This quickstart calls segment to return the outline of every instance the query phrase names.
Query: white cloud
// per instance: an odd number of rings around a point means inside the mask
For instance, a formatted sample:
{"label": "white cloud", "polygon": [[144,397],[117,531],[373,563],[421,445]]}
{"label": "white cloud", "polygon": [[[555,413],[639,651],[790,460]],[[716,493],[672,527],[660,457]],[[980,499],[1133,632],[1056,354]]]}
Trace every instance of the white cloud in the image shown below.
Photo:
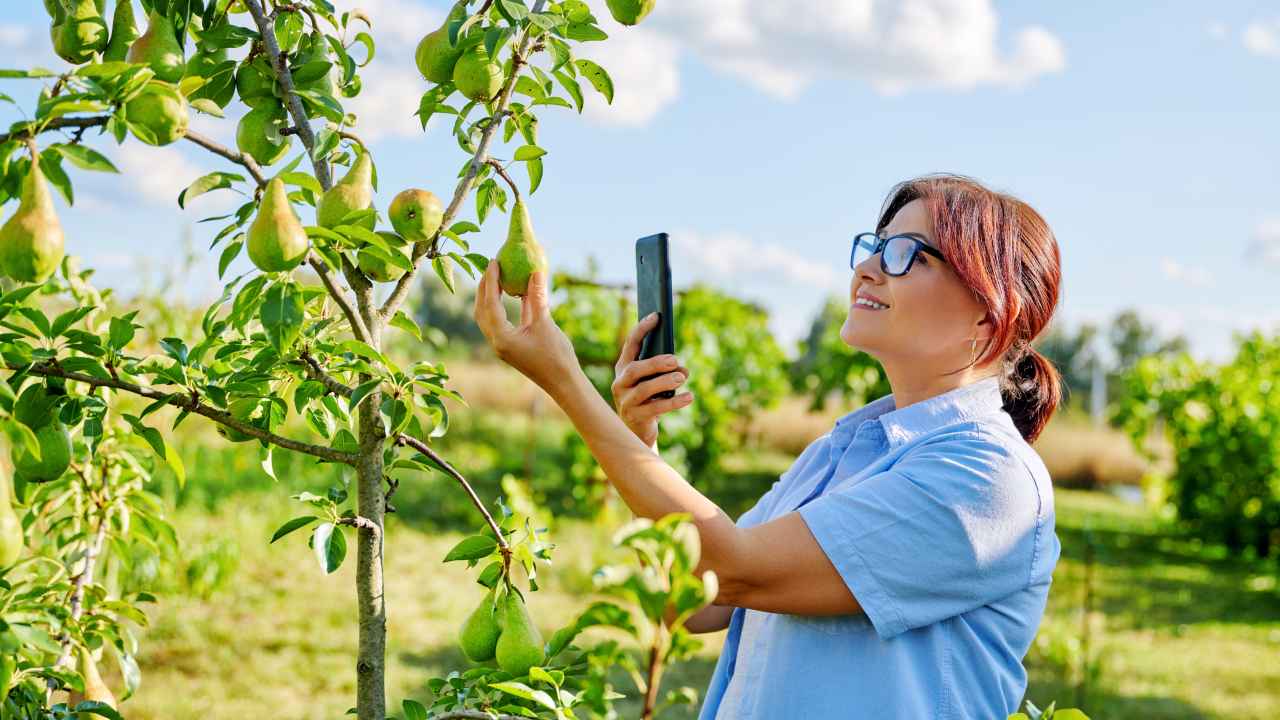
{"label": "white cloud", "polygon": [[155,147],[145,146],[140,143],[127,143],[126,145],[108,152],[135,196],[151,204],[177,209],[176,199],[180,191],[197,178],[212,170],[195,164],[173,146]]}
{"label": "white cloud", "polygon": [[1038,25],[1019,29],[1013,38],[1013,53],[1003,57],[997,45],[998,17],[989,0],[846,0],[835,4],[821,0],[782,0],[761,4],[746,0],[707,0],[699,3],[665,3],[652,13],[653,26],[669,33],[714,68],[737,76],[771,94],[786,99],[795,97],[817,81],[828,79],[862,80],[883,94],[897,94],[921,88],[969,89],[981,85],[1021,86],[1042,75],[1063,70],[1067,62],[1061,40]]}
{"label": "white cloud", "polygon": [[612,21],[606,12],[598,17],[611,37],[606,42],[586,45],[580,53],[606,68],[614,82],[615,94],[612,104],[608,104],[584,77],[579,78],[586,101],[584,113],[599,124],[625,126],[645,126],[678,97],[680,88],[678,65],[679,47],[673,39],[660,32],[641,27],[626,28]]}
{"label": "white cloud", "polygon": [[1169,279],[1198,288],[1209,288],[1214,286],[1214,278],[1208,270],[1202,268],[1186,266],[1168,257],[1161,257],[1160,264],[1162,273]]}
{"label": "white cloud", "polygon": [[416,116],[421,96],[429,87],[414,68],[412,57],[400,60],[379,57],[362,71],[362,91],[356,98],[344,99],[345,110],[356,113],[357,121],[354,131],[364,140],[371,143],[386,137],[415,137],[422,134],[421,124]]}
{"label": "white cloud", "polygon": [[680,230],[671,234],[673,263],[691,268],[693,273],[717,281],[779,283],[820,291],[839,291],[847,289],[848,278],[837,270],[837,266],[812,261],[781,245],[758,242],[734,232],[704,233],[688,230]]}
{"label": "white cloud", "polygon": [[1255,54],[1266,57],[1280,57],[1280,20],[1266,21],[1255,21],[1246,26],[1242,32],[1242,41],[1246,49]]}
{"label": "white cloud", "polygon": [[1249,247],[1248,254],[1248,260],[1257,260],[1280,269],[1280,218],[1272,218],[1261,222],[1255,229],[1253,240]]}

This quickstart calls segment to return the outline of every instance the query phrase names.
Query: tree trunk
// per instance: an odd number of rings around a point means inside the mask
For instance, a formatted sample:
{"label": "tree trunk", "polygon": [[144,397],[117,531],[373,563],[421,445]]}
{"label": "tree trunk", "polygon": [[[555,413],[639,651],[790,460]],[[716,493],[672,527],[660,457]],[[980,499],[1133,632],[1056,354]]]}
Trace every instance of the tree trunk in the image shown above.
{"label": "tree trunk", "polygon": [[[383,449],[386,432],[379,411],[381,391],[373,391],[359,405],[359,462],[357,468],[358,515],[372,522],[377,530],[363,526],[358,530],[356,583],[358,610],[357,711],[359,720],[386,720],[385,674],[386,620],[383,569],[383,532],[385,509],[385,496],[383,492]],[[380,328],[369,327],[375,349],[380,346]],[[362,376],[361,383],[370,379]]]}

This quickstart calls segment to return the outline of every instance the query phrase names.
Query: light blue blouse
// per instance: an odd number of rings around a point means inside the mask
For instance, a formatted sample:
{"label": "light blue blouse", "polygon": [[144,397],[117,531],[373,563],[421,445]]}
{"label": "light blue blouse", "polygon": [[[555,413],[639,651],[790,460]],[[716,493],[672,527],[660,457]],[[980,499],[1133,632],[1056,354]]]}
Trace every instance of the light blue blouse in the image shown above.
{"label": "light blue blouse", "polygon": [[987,378],[897,410],[889,394],[839,419],[831,431],[813,442],[737,525],[751,527],[797,510],[865,612],[838,616],[800,616],[734,608],[723,650],[706,693],[699,720],[834,718],[889,720],[989,720],[1015,713],[1027,686],[1023,660],[1041,622],[1060,545],[1054,530],[1053,493],[1047,469],[1004,411],[997,378]]}

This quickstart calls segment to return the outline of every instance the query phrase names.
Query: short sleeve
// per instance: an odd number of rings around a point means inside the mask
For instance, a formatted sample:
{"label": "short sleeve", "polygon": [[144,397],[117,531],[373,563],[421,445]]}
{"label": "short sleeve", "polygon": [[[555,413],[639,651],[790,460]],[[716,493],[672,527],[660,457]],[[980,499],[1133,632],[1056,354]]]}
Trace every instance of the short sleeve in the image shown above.
{"label": "short sleeve", "polygon": [[780,496],[797,476],[806,476],[814,469],[810,466],[825,457],[824,449],[829,445],[830,432],[812,441],[792,464],[757,502],[754,506],[739,516],[735,524],[743,528],[753,526],[770,519],[770,515]]}
{"label": "short sleeve", "polygon": [[949,618],[1005,597],[1029,585],[1041,524],[1040,497],[1033,474],[1013,450],[976,431],[947,435],[911,450],[888,471],[873,475],[847,488],[838,488],[799,509],[802,517],[883,640]]}

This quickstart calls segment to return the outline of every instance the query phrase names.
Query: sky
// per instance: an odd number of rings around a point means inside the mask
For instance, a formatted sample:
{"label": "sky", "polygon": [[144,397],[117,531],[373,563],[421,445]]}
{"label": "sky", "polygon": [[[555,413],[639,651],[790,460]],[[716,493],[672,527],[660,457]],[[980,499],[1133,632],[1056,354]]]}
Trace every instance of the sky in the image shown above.
{"label": "sky", "polygon": [[[612,106],[590,93],[586,112],[543,108],[538,142],[547,152],[543,184],[527,203],[553,268],[583,273],[592,255],[605,282],[634,281],[634,239],[659,231],[671,234],[674,285],[706,282],[770,308],[772,329],[790,353],[826,297],[849,298],[851,237],[873,227],[886,193],[896,182],[930,172],[960,172],[1027,201],[1045,217],[1060,244],[1064,279],[1057,319],[1070,327],[1134,308],[1165,333],[1185,334],[1195,355],[1217,361],[1230,356],[1236,331],[1280,329],[1280,93],[1269,91],[1280,69],[1280,7],[1260,2],[1020,3],[979,0],[812,0],[659,2],[652,15],[634,29],[613,23],[602,1],[590,0],[610,39],[578,50],[610,70],[617,90]],[[211,193],[179,209],[176,194],[202,173],[237,168],[187,142],[159,148],[88,135],[124,172],[115,176],[73,170],[75,207],[58,200],[69,251],[97,270],[97,284],[129,291],[174,275],[181,298],[195,303],[219,295],[215,253],[204,253],[218,226],[195,222],[244,201],[232,192]],[[420,186],[448,199],[465,158],[441,122],[423,130],[412,115],[426,86],[412,64],[417,39],[440,24],[447,4],[428,0],[333,0],[340,10],[361,6],[372,20],[378,53],[365,71],[363,93],[347,103],[378,164],[380,210],[402,188]],[[38,2],[27,0],[0,9],[0,67],[67,67],[48,49],[47,20]],[[197,115],[192,128],[232,146],[238,111],[223,119]],[[491,217],[471,249],[492,256],[504,238],[505,220]],[[0,80],[0,90],[31,108],[36,81]],[[0,123],[23,117],[13,105],[0,105]],[[190,252],[198,262],[176,276]],[[512,145],[493,153],[509,160]]]}

